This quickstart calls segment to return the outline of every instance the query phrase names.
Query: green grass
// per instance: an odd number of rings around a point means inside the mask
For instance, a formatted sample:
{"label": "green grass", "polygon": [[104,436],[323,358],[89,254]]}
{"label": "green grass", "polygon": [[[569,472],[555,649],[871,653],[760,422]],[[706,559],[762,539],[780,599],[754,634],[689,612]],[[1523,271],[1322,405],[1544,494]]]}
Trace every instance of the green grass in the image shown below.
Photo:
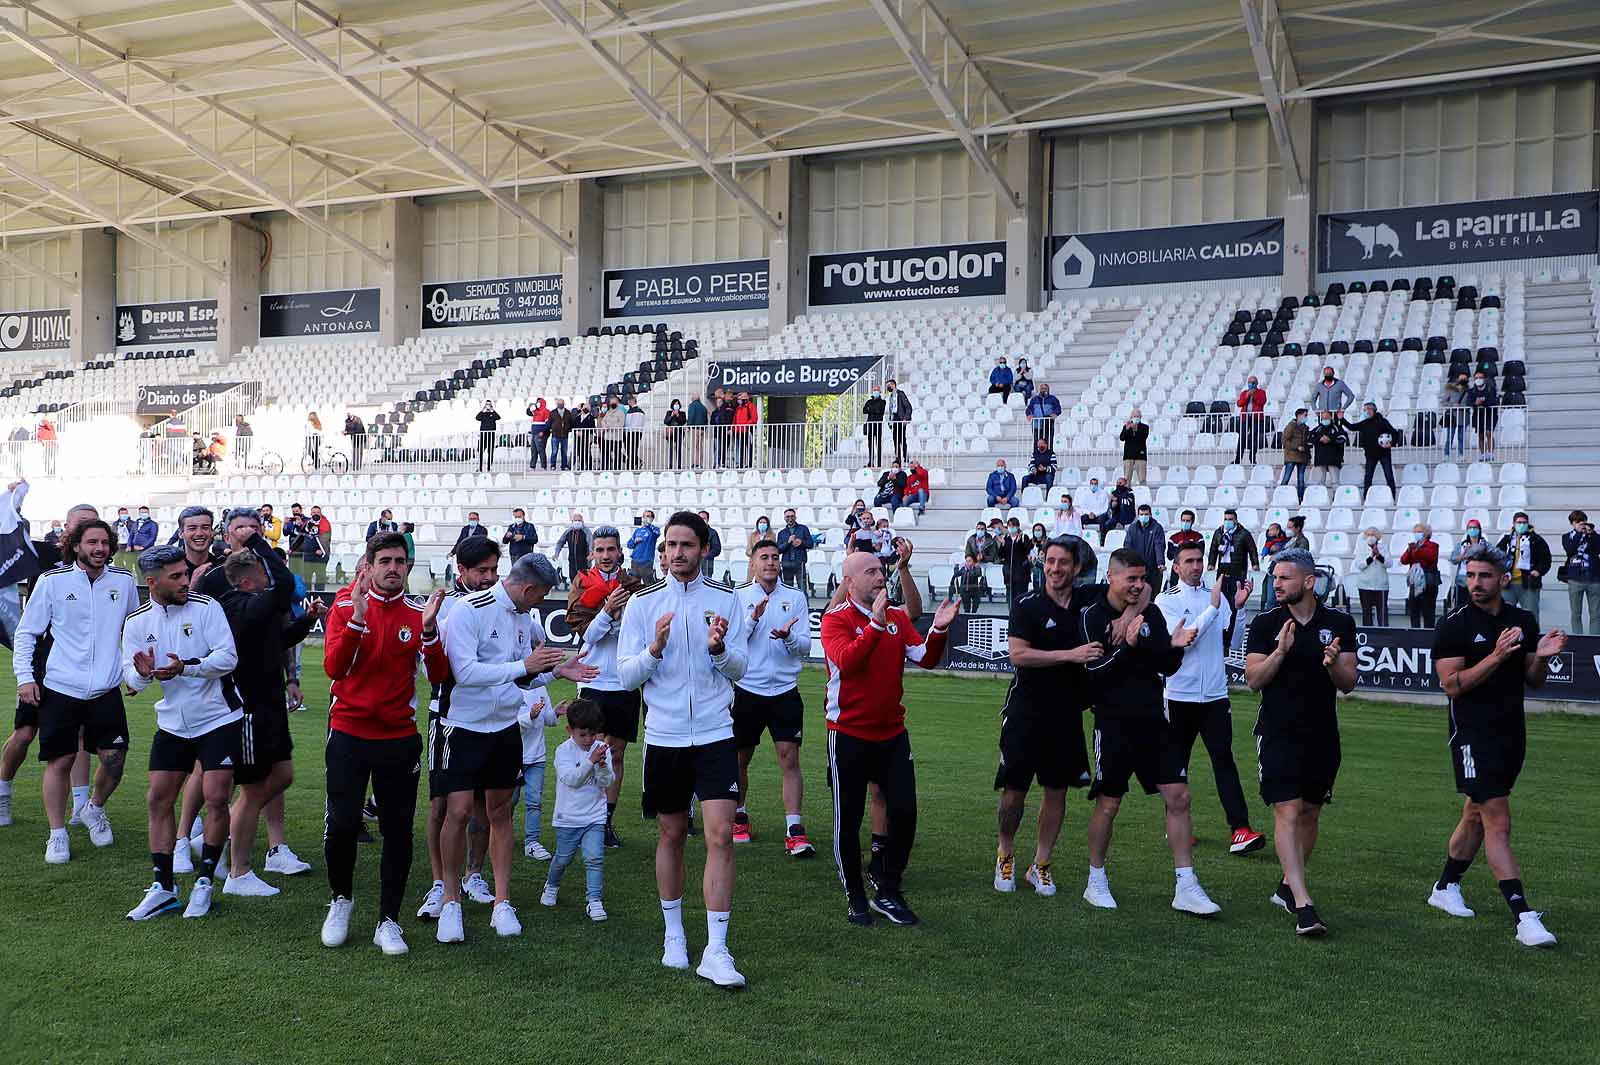
{"label": "green grass", "polygon": [[[570,870],[558,910],[537,906],[544,866],[519,858],[513,887],[526,935],[504,942],[489,931],[487,908],[469,905],[466,944],[445,948],[407,910],[408,958],[384,959],[371,944],[378,850],[362,847],[351,944],[328,951],[317,940],[327,895],[320,853],[322,716],[309,709],[295,716],[299,780],[289,794],[290,842],[317,867],[271,900],[221,900],[208,920],[123,921],[149,881],[142,798],[152,717],[148,695],[129,707],[136,742],[127,779],[109,806],[118,842],[99,852],[74,828],[72,863],[46,868],[36,762],[17,779],[16,826],[0,831],[0,1029],[7,1062],[488,1062],[493,1061],[759,1063],[881,1060],[963,1063],[1064,1060],[1083,1062],[1592,1062],[1600,1055],[1595,984],[1600,919],[1590,893],[1600,721],[1550,715],[1529,721],[1529,764],[1516,793],[1516,841],[1530,895],[1562,942],[1548,953],[1520,949],[1491,877],[1480,860],[1463,886],[1480,917],[1455,921],[1423,905],[1460,804],[1453,791],[1439,710],[1348,701],[1342,705],[1345,763],[1312,870],[1313,892],[1334,933],[1322,941],[1297,941],[1284,914],[1265,901],[1278,877],[1270,848],[1246,859],[1229,857],[1206,758],[1195,759],[1197,871],[1224,913],[1205,922],[1169,910],[1172,877],[1158,800],[1129,797],[1109,862],[1120,911],[1095,912],[1081,901],[1086,803],[1074,792],[1057,858],[1058,897],[991,891],[998,680],[914,676],[907,687],[920,782],[921,827],[906,892],[926,922],[918,929],[847,927],[832,859],[819,727],[803,749],[810,828],[823,853],[809,864],[785,860],[777,846],[783,825],[770,746],[758,752],[751,805],[759,840],[740,852],[731,947],[751,986],[737,997],[659,967],[660,921],[651,873],[653,828],[637,820],[633,785],[619,821],[628,846],[606,856],[608,923],[594,927],[581,914],[581,866]],[[1248,729],[1254,700],[1236,701],[1236,755],[1248,782],[1255,774]],[[705,942],[694,847],[686,919],[693,956]],[[316,649],[307,648],[308,703],[327,705]],[[428,884],[420,837],[408,900],[413,908]],[[819,673],[802,677],[811,723],[819,721]],[[1031,856],[1032,808],[1019,847],[1019,872]],[[638,782],[638,747],[628,752],[629,779]],[[0,705],[13,705],[7,660]]]}

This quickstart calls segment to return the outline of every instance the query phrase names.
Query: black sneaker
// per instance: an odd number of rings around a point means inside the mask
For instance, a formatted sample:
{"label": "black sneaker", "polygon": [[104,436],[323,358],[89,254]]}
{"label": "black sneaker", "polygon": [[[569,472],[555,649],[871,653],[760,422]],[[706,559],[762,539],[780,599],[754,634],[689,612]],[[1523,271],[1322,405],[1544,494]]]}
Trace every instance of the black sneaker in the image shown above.
{"label": "black sneaker", "polygon": [[697,826],[693,818],[689,817],[687,824],[687,836],[692,837],[700,837],[701,831]]}
{"label": "black sneaker", "polygon": [[847,921],[853,925],[864,927],[871,926],[876,922],[867,904],[863,902],[859,905],[852,903],[847,909]]}
{"label": "black sneaker", "polygon": [[612,849],[619,848],[623,845],[622,841],[616,832],[611,822],[607,821],[605,825],[604,834],[604,847]]}
{"label": "black sneaker", "polygon": [[356,837],[357,844],[369,844],[374,842],[374,838],[363,824]]}
{"label": "black sneaker", "polygon": [[1292,891],[1288,887],[1285,882],[1281,881],[1268,901],[1292,914],[1296,912],[1296,906]]}
{"label": "black sneaker", "polygon": [[901,895],[879,892],[871,902],[870,908],[894,924],[907,926],[919,924],[919,918],[909,907]]}
{"label": "black sneaker", "polygon": [[878,893],[883,873],[883,858],[881,852],[874,852],[869,859],[865,875],[868,890],[874,893]]}
{"label": "black sneaker", "polygon": [[369,796],[364,803],[362,812],[364,820],[369,821],[374,821],[378,820],[378,810],[375,798]]}
{"label": "black sneaker", "polygon": [[1296,934],[1302,936],[1321,936],[1328,933],[1327,927],[1318,916],[1314,908],[1310,903],[1296,910]]}

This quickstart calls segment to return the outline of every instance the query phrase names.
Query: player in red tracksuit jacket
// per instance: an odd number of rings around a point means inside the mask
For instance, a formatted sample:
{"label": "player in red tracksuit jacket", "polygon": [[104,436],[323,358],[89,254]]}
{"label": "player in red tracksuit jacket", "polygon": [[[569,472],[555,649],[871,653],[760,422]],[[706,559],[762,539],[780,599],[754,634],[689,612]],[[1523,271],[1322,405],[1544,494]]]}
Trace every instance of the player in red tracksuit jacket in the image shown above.
{"label": "player in red tracksuit jacket", "polygon": [[353,895],[353,878],[363,803],[369,780],[377,803],[382,841],[379,924],[374,940],[388,955],[407,950],[397,922],[412,859],[414,818],[423,749],[417,726],[416,668],[420,656],[429,681],[438,684],[449,676],[449,664],[436,623],[444,592],[438,590],[424,604],[403,594],[410,568],[402,534],[379,535],[369,541],[364,569],[353,585],[340,591],[326,621],[325,669],[331,680],[330,729],[326,750],[327,784],[325,851],[332,899],[321,937],[328,947],[342,944],[347,934]]}
{"label": "player in red tracksuit jacket", "polygon": [[[835,856],[847,899],[847,920],[856,925],[872,924],[872,910],[896,924],[916,924],[918,919],[901,894],[901,878],[909,859],[916,828],[915,774],[903,703],[903,666],[907,660],[929,670],[938,664],[944,650],[947,627],[956,614],[957,604],[948,600],[938,610],[926,642],[905,612],[887,605],[884,568],[871,553],[857,551],[846,558],[842,577],[846,601],[824,614],[820,630],[828,668],[826,699],[829,768],[835,809]],[[869,904],[862,877],[860,831],[869,781],[876,784],[886,803],[888,818],[883,870]]]}

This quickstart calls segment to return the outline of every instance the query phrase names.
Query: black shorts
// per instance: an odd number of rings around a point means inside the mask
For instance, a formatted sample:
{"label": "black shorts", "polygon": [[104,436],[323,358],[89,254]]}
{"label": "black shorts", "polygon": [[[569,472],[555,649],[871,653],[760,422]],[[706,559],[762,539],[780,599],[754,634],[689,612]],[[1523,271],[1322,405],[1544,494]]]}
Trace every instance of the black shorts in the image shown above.
{"label": "black shorts", "polygon": [[1324,805],[1330,802],[1341,759],[1341,749],[1338,734],[1327,736],[1257,736],[1258,772],[1262,800],[1270,805],[1296,799],[1316,805]]}
{"label": "black shorts", "polygon": [[39,709],[37,705],[24,703],[19,699],[17,703],[14,719],[14,729],[29,728],[37,728],[39,721]]}
{"label": "black shorts", "polygon": [[1094,770],[1089,791],[1090,798],[1102,795],[1119,798],[1127,793],[1129,780],[1136,776],[1147,794],[1155,794],[1161,785],[1187,783],[1185,763],[1175,735],[1163,716],[1129,718],[1095,716],[1093,731]]}
{"label": "black shorts", "polygon": [[604,734],[627,743],[637,742],[639,732],[641,697],[637,690],[610,691],[584,687],[579,690],[579,696],[596,703],[604,714],[605,724]]}
{"label": "black shorts", "polygon": [[158,729],[152,741],[149,768],[150,772],[164,772],[191,773],[197,760],[205,771],[236,770],[242,759],[241,736],[241,722],[234,721],[192,738],[186,738]]}
{"label": "black shorts", "polygon": [[763,732],[770,732],[774,743],[800,743],[802,738],[804,707],[798,688],[773,696],[758,695],[735,686],[732,713],[735,745],[741,750],[749,750],[758,747]]}
{"label": "black shorts", "polygon": [[258,783],[265,779],[274,765],[292,759],[293,743],[290,735],[287,710],[283,708],[269,708],[253,712],[247,709],[241,723],[242,760],[235,771],[235,782],[242,785]]}
{"label": "black shorts", "polygon": [[448,719],[440,718],[436,724],[435,733],[436,743],[430,751],[430,797],[440,797],[463,791],[511,790],[520,782],[522,767],[522,740],[519,726],[514,724],[497,732],[475,732],[449,723]]}
{"label": "black shorts", "polygon": [[643,808],[646,817],[687,812],[692,796],[703,802],[722,799],[738,801],[738,762],[735,741],[730,738],[705,745],[682,747],[668,747],[646,744],[643,766]]}
{"label": "black shorts", "polygon": [[1526,736],[1483,732],[1467,733],[1459,732],[1451,738],[1450,745],[1457,790],[1476,803],[1510,795],[1523,765],[1526,753]]}
{"label": "black shorts", "polygon": [[1082,729],[1081,713],[1073,711],[1039,713],[1009,708],[1002,713],[999,741],[1000,757],[993,788],[1027,792],[1035,778],[1043,788],[1056,790],[1072,787],[1090,787],[1091,779]]}
{"label": "black shorts", "polygon": [[80,748],[80,733],[82,749],[92,752],[105,749],[127,749],[129,745],[128,723],[120,688],[114,688],[89,699],[79,699],[43,686],[38,714],[38,758],[45,762],[75,754]]}

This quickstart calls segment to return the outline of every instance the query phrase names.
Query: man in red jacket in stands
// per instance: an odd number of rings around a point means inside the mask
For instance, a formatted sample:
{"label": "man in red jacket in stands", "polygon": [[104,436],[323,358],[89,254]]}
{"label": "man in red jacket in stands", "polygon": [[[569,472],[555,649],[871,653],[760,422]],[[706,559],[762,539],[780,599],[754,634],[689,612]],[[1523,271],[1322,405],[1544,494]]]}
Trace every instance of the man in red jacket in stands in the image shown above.
{"label": "man in red jacket in stands", "polygon": [[353,904],[353,879],[363,803],[369,780],[377,803],[382,846],[380,873],[380,914],[373,941],[387,955],[405,954],[408,949],[397,920],[412,859],[414,819],[423,745],[417,728],[416,668],[420,656],[430,683],[442,683],[449,675],[449,665],[436,623],[444,592],[436,591],[424,604],[403,594],[410,568],[404,535],[390,532],[370,539],[365,555],[365,568],[349,588],[340,590],[326,621],[325,670],[331,681],[330,728],[326,749],[327,789],[325,853],[332,899],[321,933],[323,945],[336,948],[346,940]]}
{"label": "man in red jacket in stands", "polygon": [[[855,552],[845,558],[842,586],[847,599],[824,614],[820,630],[828,668],[826,695],[829,771],[835,810],[835,855],[847,896],[847,919],[854,925],[871,925],[874,911],[895,924],[910,925],[919,921],[901,894],[901,878],[909,859],[916,828],[915,774],[903,703],[903,664],[909,661],[929,670],[938,665],[945,646],[947,627],[957,614],[958,603],[948,600],[937,610],[926,642],[905,611],[887,606],[884,568],[870,552]],[[860,859],[860,830],[869,781],[876,784],[887,806],[887,845],[874,899],[867,901]]]}

